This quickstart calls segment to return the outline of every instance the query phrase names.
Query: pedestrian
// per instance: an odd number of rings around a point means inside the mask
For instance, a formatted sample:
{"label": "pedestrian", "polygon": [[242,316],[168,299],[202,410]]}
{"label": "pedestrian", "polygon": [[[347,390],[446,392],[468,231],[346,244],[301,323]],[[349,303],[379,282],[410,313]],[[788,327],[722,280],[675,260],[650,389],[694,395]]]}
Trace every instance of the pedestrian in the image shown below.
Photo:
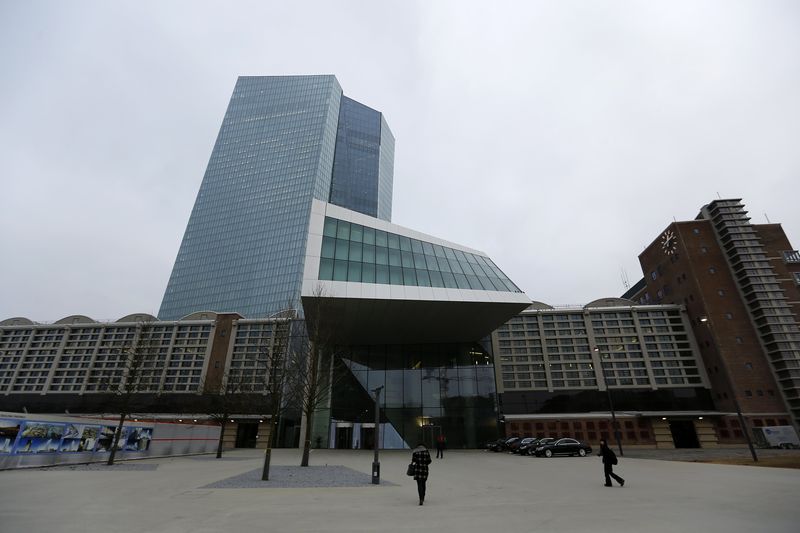
{"label": "pedestrian", "polygon": [[617,455],[609,448],[605,439],[600,440],[600,452],[597,456],[601,456],[604,467],[605,481],[605,487],[612,487],[611,477],[618,482],[620,486],[624,486],[625,480],[613,472],[613,466],[618,463]]}
{"label": "pedestrian", "polygon": [[426,483],[429,472],[428,466],[431,462],[431,458],[428,450],[423,443],[419,443],[415,448],[412,453],[413,477],[417,483],[419,499],[419,505],[422,506],[424,502],[426,491]]}
{"label": "pedestrian", "polygon": [[436,440],[436,447],[437,453],[436,458],[444,458],[444,452],[447,443],[446,438],[443,434],[439,434]]}

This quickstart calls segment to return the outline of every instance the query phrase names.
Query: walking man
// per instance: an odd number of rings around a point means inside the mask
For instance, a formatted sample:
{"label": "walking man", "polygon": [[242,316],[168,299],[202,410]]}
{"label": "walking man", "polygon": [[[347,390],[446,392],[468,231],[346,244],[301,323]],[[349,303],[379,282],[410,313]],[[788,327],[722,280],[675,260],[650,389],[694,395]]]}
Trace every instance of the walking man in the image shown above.
{"label": "walking man", "polygon": [[611,477],[618,482],[620,486],[624,486],[625,480],[613,472],[613,466],[617,464],[618,460],[616,454],[609,448],[605,439],[600,440],[600,452],[597,456],[601,456],[604,467],[605,481],[605,487],[612,487]]}
{"label": "walking man", "polygon": [[436,458],[443,458],[444,454],[444,451],[446,447],[446,438],[443,434],[439,434],[436,440],[436,449],[437,453]]}

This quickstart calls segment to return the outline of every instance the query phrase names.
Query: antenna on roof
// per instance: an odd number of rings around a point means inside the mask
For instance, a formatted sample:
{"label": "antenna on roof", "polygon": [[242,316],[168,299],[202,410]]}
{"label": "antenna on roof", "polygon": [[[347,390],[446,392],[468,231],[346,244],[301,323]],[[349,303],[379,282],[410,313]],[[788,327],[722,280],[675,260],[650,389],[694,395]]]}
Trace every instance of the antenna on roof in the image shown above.
{"label": "antenna on roof", "polygon": [[630,289],[630,285],[628,276],[624,268],[625,267],[621,267],[620,271],[622,283],[626,291]]}
{"label": "antenna on roof", "polygon": [[765,220],[766,218],[767,223],[771,223],[766,212],[764,212]]}
{"label": "antenna on roof", "polygon": [[719,192],[717,192],[718,199],[722,199],[721,194],[720,196]]}

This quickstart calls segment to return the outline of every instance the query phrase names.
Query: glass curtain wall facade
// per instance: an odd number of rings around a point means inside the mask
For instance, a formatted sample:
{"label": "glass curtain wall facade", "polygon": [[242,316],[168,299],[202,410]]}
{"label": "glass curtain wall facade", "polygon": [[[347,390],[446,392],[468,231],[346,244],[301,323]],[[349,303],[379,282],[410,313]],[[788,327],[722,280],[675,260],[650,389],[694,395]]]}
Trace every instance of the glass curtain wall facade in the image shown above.
{"label": "glass curtain wall facade", "polygon": [[[329,202],[387,221],[391,219],[392,169],[394,140],[380,113],[349,98],[343,96],[341,101]],[[380,165],[383,158],[385,165]]]}
{"label": "glass curtain wall facade", "polygon": [[367,214],[390,216],[394,140],[380,113],[342,96],[342,89],[334,76],[285,76],[277,77],[239,77],[208,164],[158,315],[161,320],[175,320],[199,310],[239,313],[248,317],[268,316],[288,307],[298,308],[312,198],[327,201]]}
{"label": "glass curtain wall facade", "polygon": [[431,243],[333,218],[326,216],[324,225],[319,274],[319,280],[342,281],[430,287],[440,287],[479,290],[521,292],[501,270],[487,257]]}
{"label": "glass curtain wall facade", "polygon": [[[381,396],[381,420],[388,435],[383,439],[385,447],[413,447],[422,440],[432,447],[434,437],[441,433],[447,437],[449,446],[455,448],[475,448],[497,436],[496,391],[494,381],[494,368],[490,354],[480,343],[444,343],[436,344],[352,346],[347,349],[338,366],[340,377],[335,386],[332,397],[331,431],[334,436],[338,425],[374,421],[374,389],[383,385]],[[389,442],[390,436],[399,436],[400,446],[392,446]]]}

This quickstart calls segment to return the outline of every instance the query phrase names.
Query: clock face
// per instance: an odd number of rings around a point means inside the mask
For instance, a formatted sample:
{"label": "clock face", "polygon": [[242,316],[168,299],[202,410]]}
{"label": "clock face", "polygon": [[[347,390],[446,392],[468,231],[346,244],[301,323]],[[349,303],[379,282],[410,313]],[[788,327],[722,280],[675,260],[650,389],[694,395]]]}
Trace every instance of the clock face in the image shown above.
{"label": "clock face", "polygon": [[665,254],[670,255],[675,254],[677,247],[677,236],[670,230],[666,230],[662,236],[661,241],[662,250],[663,250]]}

